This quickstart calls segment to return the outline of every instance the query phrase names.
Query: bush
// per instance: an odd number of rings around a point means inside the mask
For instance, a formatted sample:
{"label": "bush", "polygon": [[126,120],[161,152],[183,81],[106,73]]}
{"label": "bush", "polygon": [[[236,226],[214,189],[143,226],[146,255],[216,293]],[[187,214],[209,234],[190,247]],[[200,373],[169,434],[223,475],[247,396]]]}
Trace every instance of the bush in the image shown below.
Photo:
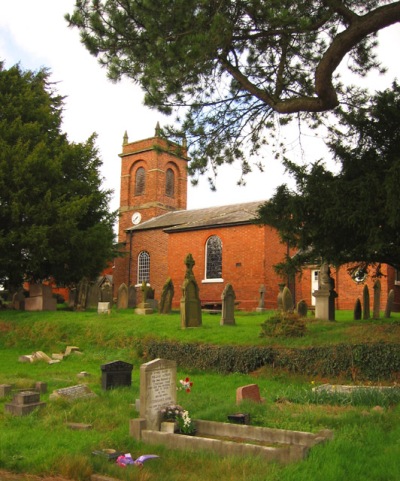
{"label": "bush", "polygon": [[300,317],[296,312],[284,312],[278,311],[271,317],[261,324],[262,331],[259,337],[301,337],[305,335],[306,331],[306,324],[304,319]]}

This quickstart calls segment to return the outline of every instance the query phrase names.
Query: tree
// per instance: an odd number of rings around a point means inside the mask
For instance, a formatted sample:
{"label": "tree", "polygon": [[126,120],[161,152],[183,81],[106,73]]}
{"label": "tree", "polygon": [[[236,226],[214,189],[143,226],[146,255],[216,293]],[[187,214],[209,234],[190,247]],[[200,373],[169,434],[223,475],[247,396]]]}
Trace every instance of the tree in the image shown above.
{"label": "tree", "polygon": [[49,72],[44,69],[37,72],[23,71],[18,64],[6,70],[0,62],[0,282],[14,289],[25,279],[36,281],[52,278],[59,284],[69,285],[77,282],[84,276],[92,278],[98,274],[114,256],[114,241],[113,224],[116,214],[110,213],[107,207],[112,191],[101,189],[99,170],[101,164],[95,144],[96,135],[92,135],[85,143],[70,143],[61,131],[63,98],[54,91],[54,85],[49,80]]}
{"label": "tree", "polygon": [[338,114],[341,121],[339,126],[331,129],[328,145],[341,168],[338,174],[330,172],[320,161],[308,166],[299,166],[287,161],[286,166],[296,182],[296,190],[291,190],[285,185],[280,185],[271,201],[260,207],[259,220],[277,228],[283,241],[299,250],[298,254],[279,267],[292,270],[298,268],[305,262],[321,258],[335,265],[354,263],[353,268],[366,270],[372,263],[379,268],[379,264],[385,263],[400,269],[400,245],[398,241],[400,234],[399,196],[400,174],[400,85],[395,82],[391,89],[379,92],[362,108],[341,109]]}
{"label": "tree", "polygon": [[345,56],[349,55],[351,69],[360,75],[380,66],[375,56],[376,36],[378,31],[400,21],[400,1],[382,0],[102,0],[76,0],[74,12],[66,17],[68,23],[80,30],[83,43],[107,70],[109,77],[116,81],[125,75],[140,84],[145,93],[145,104],[167,114],[176,110],[185,114],[178,129],[169,129],[166,134],[187,136],[191,150],[191,173],[203,173],[209,165],[214,168],[225,162],[241,161],[244,174],[250,169],[249,159],[271,138],[271,132],[265,129],[273,125],[275,112],[287,117],[294,114],[311,119],[338,106],[341,98],[354,98],[353,92],[344,88],[335,73]]}

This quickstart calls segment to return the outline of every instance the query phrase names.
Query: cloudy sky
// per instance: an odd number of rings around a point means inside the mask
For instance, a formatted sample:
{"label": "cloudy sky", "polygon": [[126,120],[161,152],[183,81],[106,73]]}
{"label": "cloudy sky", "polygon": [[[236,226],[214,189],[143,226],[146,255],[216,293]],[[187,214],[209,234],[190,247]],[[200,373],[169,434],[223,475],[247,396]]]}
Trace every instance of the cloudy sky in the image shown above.
{"label": "cloudy sky", "polygon": [[[95,131],[98,135],[97,143],[103,163],[104,186],[115,190],[111,208],[116,209],[119,204],[120,158],[123,133],[127,131],[130,142],[153,136],[157,120],[161,125],[168,122],[162,115],[143,106],[143,96],[139,88],[127,80],[116,84],[107,81],[106,72],[80,43],[78,30],[68,28],[63,14],[73,12],[74,0],[0,0],[0,59],[5,60],[6,69],[19,62],[23,69],[36,70],[44,66],[51,70],[51,79],[57,83],[58,92],[66,97],[63,128],[71,141],[83,142]],[[217,179],[217,192],[210,192],[206,178],[202,178],[198,187],[188,187],[188,209],[266,199],[272,195],[276,187],[285,181],[283,169],[270,153],[265,152],[265,170],[263,174],[256,170],[248,176],[246,186],[241,188],[235,184],[240,176],[240,165],[222,168]],[[390,70],[384,78],[373,76],[364,81],[378,89],[388,88],[395,77],[400,78],[400,64],[393,50],[393,45],[400,46],[400,26],[396,25],[385,30],[381,36],[380,58]],[[286,143],[293,152],[293,157],[300,161],[316,160],[324,150],[322,140],[303,139],[303,151],[299,146],[297,133],[287,133]]]}

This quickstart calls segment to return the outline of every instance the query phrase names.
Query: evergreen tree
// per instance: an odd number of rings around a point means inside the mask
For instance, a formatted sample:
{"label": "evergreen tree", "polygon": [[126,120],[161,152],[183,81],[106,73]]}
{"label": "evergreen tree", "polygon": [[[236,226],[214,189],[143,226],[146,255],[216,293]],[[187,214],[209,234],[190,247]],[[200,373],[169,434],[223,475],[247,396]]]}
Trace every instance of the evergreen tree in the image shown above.
{"label": "evergreen tree", "polygon": [[271,225],[278,229],[282,240],[299,249],[299,255],[289,258],[281,268],[292,270],[298,268],[305,262],[322,258],[333,264],[355,263],[354,269],[367,269],[368,265],[375,264],[379,271],[380,262],[400,268],[400,211],[399,207],[400,163],[400,85],[395,82],[392,88],[378,93],[364,107],[338,111],[340,123],[331,133],[328,144],[340,167],[340,172],[335,174],[328,170],[321,161],[306,167],[287,162],[286,167],[296,182],[296,190],[291,190],[285,185],[280,186],[271,200],[259,210],[260,221]]}
{"label": "evergreen tree", "polygon": [[114,255],[114,243],[113,224],[116,214],[109,212],[108,205],[112,191],[101,189],[100,169],[101,165],[93,134],[85,143],[70,143],[61,129],[63,98],[55,92],[54,86],[49,79],[49,73],[45,68],[37,72],[23,71],[18,64],[6,70],[0,62],[0,282],[13,289],[21,285],[24,279],[36,281],[52,278],[59,284],[70,285],[77,282],[84,276],[92,278],[100,273]]}
{"label": "evergreen tree", "polygon": [[356,73],[364,75],[373,68],[380,68],[376,55],[376,32],[400,21],[400,2],[384,0],[166,0],[77,0],[72,15],[65,15],[69,23],[80,30],[83,43],[107,70],[111,79],[118,80],[125,75],[140,84],[145,93],[145,103],[167,114],[177,111],[184,114],[179,131],[172,129],[165,133],[187,136],[191,152],[191,173],[202,172],[210,165],[215,168],[225,162],[241,161],[244,174],[250,169],[249,158],[271,139],[271,128],[275,122],[275,112],[280,113],[282,122],[293,113],[313,121],[320,113],[337,108],[341,99],[355,99],[354,89],[347,91],[336,74],[337,68],[346,56],[348,66]]}

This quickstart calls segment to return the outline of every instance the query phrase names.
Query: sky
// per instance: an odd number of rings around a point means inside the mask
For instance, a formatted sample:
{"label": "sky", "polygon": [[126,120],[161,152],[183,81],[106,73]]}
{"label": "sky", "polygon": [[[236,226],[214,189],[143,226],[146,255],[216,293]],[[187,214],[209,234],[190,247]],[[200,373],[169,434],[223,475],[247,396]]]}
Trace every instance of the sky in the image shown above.
{"label": "sky", "polygon": [[[109,82],[106,72],[80,42],[78,30],[69,28],[64,18],[64,13],[72,13],[75,0],[0,0],[0,58],[8,69],[18,62],[24,70],[37,70],[43,66],[51,71],[51,80],[57,83],[58,93],[66,97],[62,128],[71,142],[84,142],[94,132],[98,134],[97,145],[103,163],[101,174],[104,179],[103,187],[114,191],[110,206],[113,211],[119,207],[120,179],[120,157],[123,135],[127,130],[129,142],[152,137],[157,123],[166,124],[171,120],[143,105],[143,94],[138,86],[128,80],[117,83]],[[267,199],[272,196],[277,186],[289,180],[278,160],[267,150],[264,155],[264,173],[255,168],[246,178],[246,186],[237,186],[241,171],[239,164],[220,168],[216,181],[217,191],[211,192],[206,176],[201,178],[198,186],[188,186],[188,208],[192,209]],[[379,57],[389,70],[385,77],[373,75],[357,83],[377,89],[384,89],[389,87],[395,77],[400,80],[400,64],[392,46],[400,46],[400,26],[398,24],[384,30],[380,35]],[[299,142],[298,133],[295,129],[282,134],[294,161],[309,162],[328,155],[324,147],[323,139],[306,136]]]}

